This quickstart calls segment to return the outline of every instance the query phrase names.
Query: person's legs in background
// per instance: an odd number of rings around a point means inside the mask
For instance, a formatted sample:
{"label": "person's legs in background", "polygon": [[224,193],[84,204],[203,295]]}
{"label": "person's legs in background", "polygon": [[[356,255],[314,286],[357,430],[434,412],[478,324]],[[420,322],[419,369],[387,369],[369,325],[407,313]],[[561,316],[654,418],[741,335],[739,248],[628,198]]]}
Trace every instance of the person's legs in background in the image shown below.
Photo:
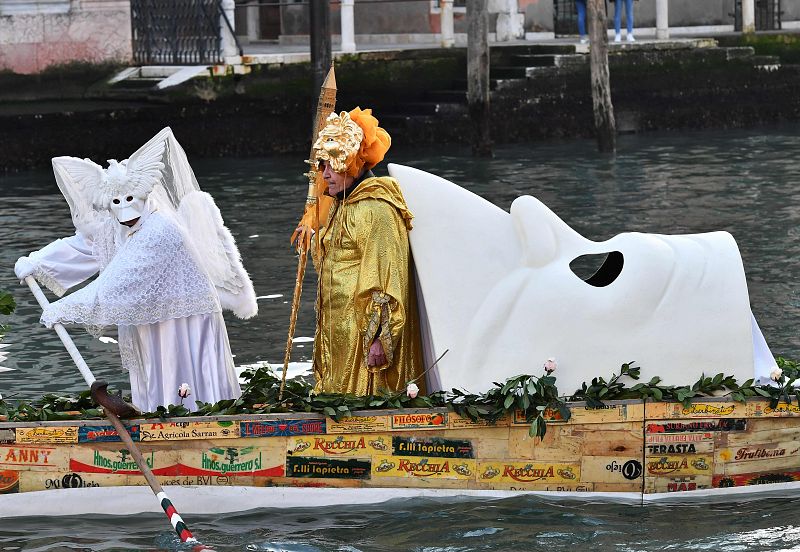
{"label": "person's legs in background", "polygon": [[[633,33],[634,16],[633,15],[633,6],[634,0],[625,0],[626,10],[627,36],[627,40],[630,42],[634,42],[635,40]],[[619,35],[619,24],[616,28]]]}
{"label": "person's legs in background", "polygon": [[621,26],[622,4],[625,0],[616,0],[614,3],[615,8],[614,13],[614,19],[615,35],[614,42],[621,42]]}
{"label": "person's legs in background", "polygon": [[575,3],[577,11],[577,17],[578,27],[580,38],[580,43],[586,43],[588,40],[586,30],[586,0],[576,0]]}

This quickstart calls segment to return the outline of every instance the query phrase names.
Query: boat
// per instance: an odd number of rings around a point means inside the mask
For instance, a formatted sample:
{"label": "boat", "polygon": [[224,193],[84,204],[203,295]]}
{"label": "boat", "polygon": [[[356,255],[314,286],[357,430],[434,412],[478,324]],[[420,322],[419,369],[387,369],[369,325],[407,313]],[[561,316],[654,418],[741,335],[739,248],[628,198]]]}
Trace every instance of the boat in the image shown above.
{"label": "boat", "polygon": [[[150,468],[183,514],[223,513],[266,507],[286,508],[371,503],[412,496],[443,497],[472,496],[492,499],[530,493],[556,499],[604,500],[637,503],[704,500],[753,493],[794,491],[800,487],[800,405],[752,398],[744,403],[711,396],[689,404],[636,400],[610,401],[598,408],[580,402],[567,403],[571,416],[565,422],[558,411],[546,412],[548,431],[542,440],[529,435],[530,423],[517,412],[494,422],[470,420],[444,408],[361,411],[340,419],[305,413],[127,420],[130,437],[138,443]],[[41,515],[126,514],[161,511],[138,468],[111,425],[102,419],[43,422],[1,422],[0,429],[0,509],[4,517]]]}
{"label": "boat", "polygon": [[[493,498],[532,494],[556,498],[634,502],[705,500],[742,494],[793,491],[800,487],[800,408],[783,389],[782,398],[746,398],[694,396],[690,402],[643,400],[575,402],[541,412],[548,431],[539,439],[528,414],[512,409],[497,420],[463,417],[450,408],[353,411],[337,418],[315,413],[215,415],[126,421],[128,432],[161,485],[168,489],[176,508],[185,514],[233,512],[263,507],[305,507],[369,503],[414,496]],[[534,197],[520,197],[507,213],[448,181],[409,167],[389,165],[417,219],[410,238],[422,303],[420,307],[429,389],[465,388],[483,392],[494,381],[533,369],[552,354],[559,357],[558,384],[572,390],[591,380],[595,367],[613,365],[628,354],[645,365],[643,382],[658,375],[665,385],[684,385],[702,375],[704,367],[725,366],[737,381],[770,385],[775,362],[751,313],[741,258],[733,237],[725,233],[678,236],[622,234],[605,242],[592,242],[576,233]],[[110,423],[96,420],[0,422],[0,511],[4,516],[120,514],[161,511],[138,466]],[[568,271],[571,261],[584,254],[605,255],[598,278],[578,279]]]}

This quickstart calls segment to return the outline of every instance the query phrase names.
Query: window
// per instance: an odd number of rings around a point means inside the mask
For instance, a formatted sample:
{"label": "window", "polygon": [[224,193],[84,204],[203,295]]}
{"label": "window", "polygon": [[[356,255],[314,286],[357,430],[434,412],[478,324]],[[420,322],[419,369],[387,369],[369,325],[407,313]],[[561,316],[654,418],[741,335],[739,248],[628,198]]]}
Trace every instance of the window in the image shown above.
{"label": "window", "polygon": [[[466,13],[466,0],[453,0],[453,9],[454,13]],[[440,0],[431,0],[430,4],[431,4],[430,10],[432,14],[437,14],[441,12]]]}
{"label": "window", "polygon": [[52,14],[57,14],[68,13],[70,10],[70,0],[0,0],[0,15],[8,16],[13,15]]}

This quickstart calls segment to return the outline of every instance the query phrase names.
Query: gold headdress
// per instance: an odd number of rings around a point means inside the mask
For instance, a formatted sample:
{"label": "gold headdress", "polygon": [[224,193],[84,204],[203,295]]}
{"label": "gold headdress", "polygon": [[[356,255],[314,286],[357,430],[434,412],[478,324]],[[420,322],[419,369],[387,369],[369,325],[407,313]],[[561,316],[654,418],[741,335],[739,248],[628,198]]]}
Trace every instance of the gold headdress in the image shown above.
{"label": "gold headdress", "polygon": [[315,157],[317,161],[329,161],[333,170],[338,173],[358,176],[363,167],[371,168],[383,159],[391,144],[391,139],[388,133],[378,126],[378,121],[372,114],[371,109],[362,110],[358,107],[350,112],[333,113],[329,116],[314,145]]}

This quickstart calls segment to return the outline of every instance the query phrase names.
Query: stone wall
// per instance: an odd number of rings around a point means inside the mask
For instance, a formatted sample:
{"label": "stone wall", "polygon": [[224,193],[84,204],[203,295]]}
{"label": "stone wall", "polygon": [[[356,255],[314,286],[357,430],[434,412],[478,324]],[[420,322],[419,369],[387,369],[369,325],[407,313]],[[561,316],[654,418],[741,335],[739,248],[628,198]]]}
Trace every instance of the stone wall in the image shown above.
{"label": "stone wall", "polygon": [[46,0],[36,1],[6,0],[0,4],[0,68],[26,74],[38,72],[49,66],[74,62],[91,62],[95,63],[113,61],[128,63],[132,58],[130,8],[128,0]]}

